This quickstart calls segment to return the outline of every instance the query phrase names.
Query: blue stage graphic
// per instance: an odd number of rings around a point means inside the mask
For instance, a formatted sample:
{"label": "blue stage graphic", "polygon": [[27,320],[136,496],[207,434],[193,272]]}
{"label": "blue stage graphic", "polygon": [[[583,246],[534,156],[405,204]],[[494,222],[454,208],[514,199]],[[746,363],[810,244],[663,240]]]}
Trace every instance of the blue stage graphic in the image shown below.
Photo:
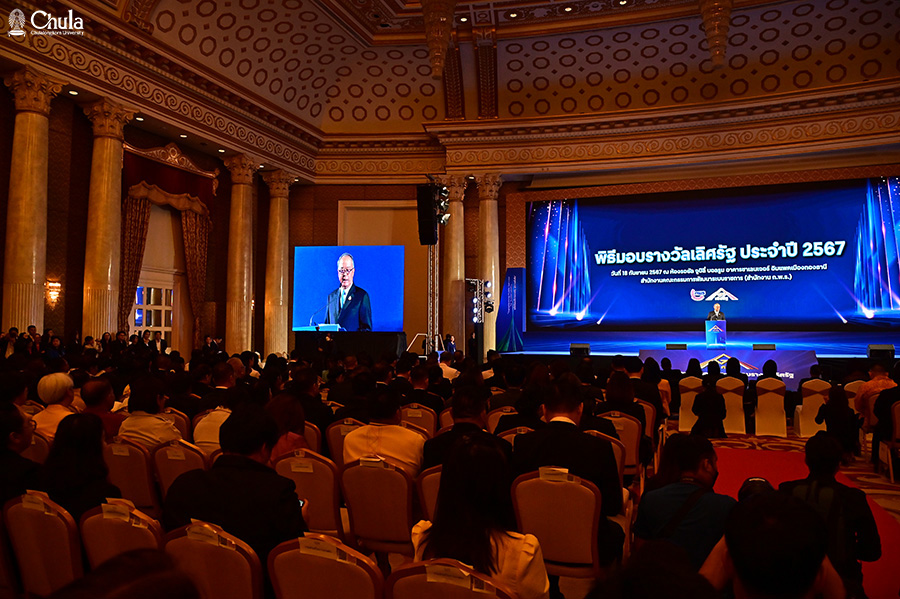
{"label": "blue stage graphic", "polygon": [[527,271],[527,331],[675,331],[698,330],[713,304],[719,302],[732,330],[781,331],[900,331],[900,178],[888,178],[659,194],[610,199],[582,198],[530,204],[528,215]]}

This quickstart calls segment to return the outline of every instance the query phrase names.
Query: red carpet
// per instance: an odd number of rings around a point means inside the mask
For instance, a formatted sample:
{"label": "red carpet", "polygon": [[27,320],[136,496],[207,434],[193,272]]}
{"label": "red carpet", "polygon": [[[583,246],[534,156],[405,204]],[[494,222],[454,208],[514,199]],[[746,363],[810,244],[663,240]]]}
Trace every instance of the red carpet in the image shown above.
{"label": "red carpet", "polygon": [[[743,481],[752,476],[759,476],[765,478],[776,487],[782,482],[806,477],[807,473],[803,454],[798,452],[748,449],[737,449],[717,447],[719,475],[715,491],[735,497]],[[875,517],[882,543],[882,557],[878,562],[863,563],[864,585],[870,599],[897,599],[900,588],[900,524],[894,518],[870,499],[869,504]],[[854,486],[850,480],[839,474],[837,479],[843,484]]]}

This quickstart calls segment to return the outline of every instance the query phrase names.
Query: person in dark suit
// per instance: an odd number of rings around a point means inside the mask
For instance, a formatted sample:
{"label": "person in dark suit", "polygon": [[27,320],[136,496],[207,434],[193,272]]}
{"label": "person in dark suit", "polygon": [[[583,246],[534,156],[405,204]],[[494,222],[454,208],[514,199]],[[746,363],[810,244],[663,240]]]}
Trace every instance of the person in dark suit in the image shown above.
{"label": "person in dark suit", "polygon": [[443,398],[435,393],[428,391],[429,373],[428,367],[421,365],[417,365],[412,370],[410,376],[410,382],[412,386],[412,390],[407,394],[404,400],[404,405],[411,403],[416,403],[427,407],[433,410],[438,416],[444,409],[444,402]]}
{"label": "person in dark suit", "polygon": [[512,463],[512,447],[509,442],[487,432],[485,428],[487,421],[487,397],[481,390],[472,386],[465,386],[456,390],[452,398],[452,413],[454,421],[453,427],[448,431],[425,442],[423,450],[423,458],[422,469],[444,464],[445,458],[456,442],[465,437],[478,437],[497,448],[506,458],[508,464]]}
{"label": "person in dark suit", "polygon": [[20,455],[25,450],[30,447],[34,431],[34,426],[31,417],[22,413],[16,405],[11,402],[0,402],[0,437],[3,441],[0,445],[0,500],[4,505],[8,500],[25,493],[26,489],[32,488],[40,467],[37,463]]}
{"label": "person in dark suit", "polygon": [[352,255],[345,253],[339,257],[337,264],[340,287],[329,294],[328,298],[325,324],[337,324],[347,331],[372,331],[372,318],[370,301],[367,292],[353,283],[355,267]]}
{"label": "person in dark suit", "polygon": [[634,396],[638,399],[642,400],[654,406],[656,410],[656,419],[654,431],[665,418],[665,414],[658,386],[652,383],[642,380],[643,370],[643,363],[639,357],[635,356],[626,358],[626,369],[634,391]]}
{"label": "person in dark suit", "polygon": [[[278,440],[278,428],[273,418],[261,406],[246,404],[236,408],[220,427],[219,438],[223,453],[208,470],[193,470],[180,475],[172,484],[166,495],[163,513],[163,526],[168,531],[181,527],[196,519],[214,523],[249,544],[262,563],[266,563],[269,552],[281,542],[301,536],[307,529],[293,481],[279,475],[267,465],[273,448]],[[274,596],[267,580],[267,596]]]}
{"label": "person in dark suit", "polygon": [[714,303],[713,310],[708,313],[706,320],[710,321],[713,320],[725,320],[724,312],[721,312],[721,307],[719,303]]}
{"label": "person in dark suit", "polygon": [[691,411],[697,416],[697,420],[691,430],[691,434],[703,436],[709,438],[726,438],[723,421],[726,416],[726,407],[724,397],[716,389],[716,382],[714,378],[704,377],[703,382],[703,389],[695,398]]}
{"label": "person in dark suit", "polygon": [[[306,421],[316,425],[319,429],[323,439],[327,428],[335,419],[335,415],[331,408],[322,401],[319,390],[318,375],[311,367],[300,367],[292,370],[290,374],[291,379],[289,384],[284,391],[297,397],[302,404],[305,415]],[[327,444],[323,444],[321,449],[327,456]]]}
{"label": "person in dark suit", "polygon": [[[513,455],[514,472],[518,475],[537,470],[544,465],[567,468],[569,473],[590,481],[599,488],[602,498],[602,516],[598,532],[598,546],[601,562],[607,564],[621,558],[624,539],[624,533],[619,525],[607,519],[622,511],[622,490],[619,482],[617,465],[611,444],[607,440],[592,436],[580,431],[577,424],[581,420],[583,404],[578,396],[561,393],[551,386],[546,391],[544,403],[545,417],[549,422],[546,427],[518,436],[515,443]],[[555,584],[551,578],[551,587]]]}
{"label": "person in dark suit", "polygon": [[162,338],[162,334],[160,331],[156,331],[153,333],[153,337],[149,344],[151,351],[155,354],[166,354],[168,347],[168,345],[166,340]]}

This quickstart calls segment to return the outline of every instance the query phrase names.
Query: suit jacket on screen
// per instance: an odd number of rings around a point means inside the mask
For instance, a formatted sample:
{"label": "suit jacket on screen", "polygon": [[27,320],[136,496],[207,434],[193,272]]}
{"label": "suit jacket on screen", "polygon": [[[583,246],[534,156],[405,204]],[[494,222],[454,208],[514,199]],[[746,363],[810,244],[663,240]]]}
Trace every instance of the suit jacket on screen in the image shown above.
{"label": "suit jacket on screen", "polygon": [[340,287],[329,294],[325,324],[337,324],[347,331],[372,331],[372,317],[369,297],[366,291],[354,284],[350,287],[344,307],[340,308]]}

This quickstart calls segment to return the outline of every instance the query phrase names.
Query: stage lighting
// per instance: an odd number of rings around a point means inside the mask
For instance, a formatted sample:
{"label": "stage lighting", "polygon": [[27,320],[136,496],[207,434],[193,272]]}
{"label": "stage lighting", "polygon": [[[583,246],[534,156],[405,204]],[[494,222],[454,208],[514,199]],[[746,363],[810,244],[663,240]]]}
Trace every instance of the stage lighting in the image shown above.
{"label": "stage lighting", "polygon": [[487,313],[492,313],[494,309],[494,305],[493,301],[486,301],[484,307],[484,311]]}
{"label": "stage lighting", "polygon": [[472,300],[473,304],[477,304],[478,303],[478,299],[477,297],[473,297]]}
{"label": "stage lighting", "polygon": [[472,318],[473,323],[478,323],[478,319],[477,316],[476,316]]}
{"label": "stage lighting", "polygon": [[484,282],[484,286],[486,289],[490,289],[492,286],[492,284],[490,280],[485,280]]}
{"label": "stage lighting", "polygon": [[492,293],[490,292],[486,292],[485,294],[485,298],[487,299],[491,299],[492,297]]}

